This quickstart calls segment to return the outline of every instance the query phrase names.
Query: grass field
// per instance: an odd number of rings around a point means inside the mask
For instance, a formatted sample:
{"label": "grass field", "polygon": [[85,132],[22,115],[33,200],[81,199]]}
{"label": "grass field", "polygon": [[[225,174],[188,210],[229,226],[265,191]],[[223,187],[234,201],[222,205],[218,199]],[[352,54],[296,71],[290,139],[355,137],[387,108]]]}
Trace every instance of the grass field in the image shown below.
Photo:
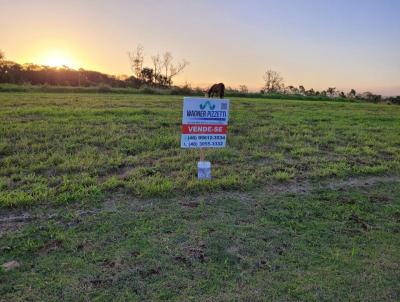
{"label": "grass field", "polygon": [[220,301],[322,301],[398,301],[400,297],[400,107],[392,105],[233,98],[230,117],[228,148],[207,151],[206,157],[213,163],[213,181],[196,181],[197,151],[179,149],[182,97],[141,95],[46,93],[0,93],[0,264],[16,259],[22,266],[12,271],[0,270],[0,301],[126,301],[135,300]]}

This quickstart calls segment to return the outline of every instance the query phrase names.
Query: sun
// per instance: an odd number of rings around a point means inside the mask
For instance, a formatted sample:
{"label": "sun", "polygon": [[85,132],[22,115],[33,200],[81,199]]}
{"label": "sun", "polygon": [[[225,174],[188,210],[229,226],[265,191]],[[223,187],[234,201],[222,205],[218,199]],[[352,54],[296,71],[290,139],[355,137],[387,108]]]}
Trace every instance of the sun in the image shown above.
{"label": "sun", "polygon": [[41,56],[43,57],[39,60],[41,64],[48,66],[54,67],[58,67],[67,66],[71,68],[77,68],[77,64],[75,60],[69,55],[66,53],[62,51],[51,51]]}

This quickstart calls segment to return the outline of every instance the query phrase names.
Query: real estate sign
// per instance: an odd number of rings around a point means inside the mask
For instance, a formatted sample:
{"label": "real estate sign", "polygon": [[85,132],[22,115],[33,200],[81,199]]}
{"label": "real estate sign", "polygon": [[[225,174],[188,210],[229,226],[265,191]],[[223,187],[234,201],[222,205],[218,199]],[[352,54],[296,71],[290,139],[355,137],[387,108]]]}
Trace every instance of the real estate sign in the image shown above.
{"label": "real estate sign", "polygon": [[229,100],[225,99],[197,98],[185,97],[183,103],[182,133],[181,140],[181,148],[222,148],[226,146],[226,141],[228,121],[229,111]]}

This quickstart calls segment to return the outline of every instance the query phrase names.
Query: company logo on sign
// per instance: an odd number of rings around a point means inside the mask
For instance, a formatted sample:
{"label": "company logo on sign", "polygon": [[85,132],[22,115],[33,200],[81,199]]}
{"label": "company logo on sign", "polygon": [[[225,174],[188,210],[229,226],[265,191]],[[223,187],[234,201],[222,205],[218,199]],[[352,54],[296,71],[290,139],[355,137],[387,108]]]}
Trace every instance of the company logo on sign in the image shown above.
{"label": "company logo on sign", "polygon": [[203,104],[200,104],[200,109],[203,110],[208,106],[209,108],[209,110],[213,110],[215,109],[215,105],[213,105],[209,102],[211,101],[207,101]]}

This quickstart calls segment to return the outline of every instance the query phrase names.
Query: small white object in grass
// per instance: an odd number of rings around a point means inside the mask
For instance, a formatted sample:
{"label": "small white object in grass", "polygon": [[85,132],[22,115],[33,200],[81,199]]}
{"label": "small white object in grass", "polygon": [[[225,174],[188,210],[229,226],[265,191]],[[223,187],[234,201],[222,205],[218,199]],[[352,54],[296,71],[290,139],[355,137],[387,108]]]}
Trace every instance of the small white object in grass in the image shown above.
{"label": "small white object in grass", "polygon": [[2,265],[2,266],[5,271],[9,271],[16,268],[20,267],[20,263],[14,260],[12,261],[7,262],[3,264]]}
{"label": "small white object in grass", "polygon": [[201,180],[207,180],[211,179],[211,163],[208,161],[199,161],[198,164],[198,179]]}

